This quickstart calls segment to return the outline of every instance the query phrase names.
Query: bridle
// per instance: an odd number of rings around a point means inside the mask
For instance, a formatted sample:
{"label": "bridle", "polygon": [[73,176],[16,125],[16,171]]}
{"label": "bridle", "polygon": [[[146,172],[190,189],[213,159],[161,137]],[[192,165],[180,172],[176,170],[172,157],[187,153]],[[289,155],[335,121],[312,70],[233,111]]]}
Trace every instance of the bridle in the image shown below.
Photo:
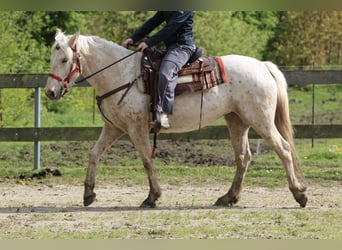
{"label": "bridle", "polygon": [[72,84],[70,84],[70,80],[77,74],[81,74],[82,71],[80,61],[80,55],[78,51],[77,53],[76,44],[75,46],[71,48],[73,52],[72,64],[71,65],[69,73],[64,79],[61,77],[53,73],[48,73],[48,77],[50,77],[58,81],[62,88],[61,96],[64,96],[69,90],[72,86]]}
{"label": "bridle", "polygon": [[[76,48],[76,44],[75,46],[71,48],[73,52],[73,58],[72,60],[73,62],[71,66],[69,74],[64,79],[60,77],[53,73],[48,73],[48,77],[50,77],[58,81],[62,88],[62,94],[60,95],[64,96],[72,86],[73,85],[69,83],[71,78],[77,73],[81,74],[82,70],[80,60],[80,56],[79,52],[77,52]],[[77,84],[86,80],[95,75],[116,64],[133,55],[138,52],[140,50],[136,50],[131,53],[110,64],[95,72],[74,82],[74,84]],[[111,95],[123,89],[127,88],[139,78],[141,77],[141,73],[137,78],[130,82],[114,90],[110,91]],[[109,95],[108,94],[108,93],[104,95],[105,96]],[[122,100],[118,103],[120,104]]]}
{"label": "bridle", "polygon": [[[58,81],[62,88],[61,95],[63,97],[73,85],[69,83],[71,78],[78,73],[80,74],[82,73],[80,61],[80,55],[76,49],[76,45],[72,46],[73,55],[72,64],[68,75],[64,79],[56,74],[49,72],[48,76]],[[142,77],[143,73],[141,73],[133,80],[123,85],[108,92],[101,96],[96,96],[97,104],[100,112],[105,119],[111,123],[112,123],[104,114],[101,108],[102,101],[107,98],[113,95],[122,90],[127,89],[119,101],[117,105],[120,105],[123,99],[126,95],[135,82],[141,77]],[[86,80],[95,75],[116,64],[140,51],[136,50],[131,53],[108,65],[93,73],[74,82],[75,85]]]}

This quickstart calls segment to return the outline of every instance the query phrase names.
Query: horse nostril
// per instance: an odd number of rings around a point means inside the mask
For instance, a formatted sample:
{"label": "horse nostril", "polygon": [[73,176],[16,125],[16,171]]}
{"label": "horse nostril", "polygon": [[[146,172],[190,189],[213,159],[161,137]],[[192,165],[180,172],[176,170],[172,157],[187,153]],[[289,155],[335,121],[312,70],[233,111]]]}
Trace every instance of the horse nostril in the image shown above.
{"label": "horse nostril", "polygon": [[54,91],[50,89],[49,89],[45,91],[46,96],[51,99],[55,99],[56,97],[55,91]]}

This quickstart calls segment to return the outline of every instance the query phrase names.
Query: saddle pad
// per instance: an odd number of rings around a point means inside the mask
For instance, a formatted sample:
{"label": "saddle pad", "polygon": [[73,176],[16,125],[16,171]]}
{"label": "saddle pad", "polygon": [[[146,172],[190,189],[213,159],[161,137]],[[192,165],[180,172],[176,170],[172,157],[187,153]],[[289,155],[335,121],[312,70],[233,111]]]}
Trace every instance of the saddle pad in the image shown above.
{"label": "saddle pad", "polygon": [[188,75],[182,76],[178,78],[178,82],[175,91],[175,96],[179,95],[183,93],[189,93],[202,90],[209,89],[223,83],[227,83],[228,79],[227,74],[224,68],[223,63],[221,58],[217,56],[212,58],[214,61],[215,66],[212,71],[204,72],[199,72]]}
{"label": "saddle pad", "polygon": [[[203,72],[203,71],[181,76],[178,79],[175,91],[175,96],[179,95],[183,93],[189,93],[202,90],[209,89],[223,83],[228,83],[228,79],[227,72],[225,71],[223,63],[221,57],[215,56],[210,58],[214,61],[215,66],[212,71]],[[139,81],[138,88],[144,93],[150,95],[150,84],[145,81]]]}

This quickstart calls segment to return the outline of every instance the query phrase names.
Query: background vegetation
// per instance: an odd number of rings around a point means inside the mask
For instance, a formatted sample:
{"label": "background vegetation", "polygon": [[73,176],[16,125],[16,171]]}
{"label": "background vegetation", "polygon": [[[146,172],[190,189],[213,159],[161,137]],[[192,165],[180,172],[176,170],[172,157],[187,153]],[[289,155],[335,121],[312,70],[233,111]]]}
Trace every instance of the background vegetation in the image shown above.
{"label": "background vegetation", "polygon": [[[342,53],[341,43],[342,33],[341,27],[342,21],[342,11],[314,11],[304,12],[282,11],[198,11],[195,16],[194,33],[197,44],[205,48],[205,55],[242,54],[265,60],[272,60],[281,67],[310,67],[340,67]],[[1,54],[0,67],[0,74],[17,73],[47,73],[49,69],[49,60],[50,48],[54,40],[54,34],[57,27],[62,29],[65,33],[70,34],[80,30],[82,34],[92,34],[120,43],[148,18],[155,12],[137,12],[127,11],[105,12],[80,12],[70,11],[66,12],[22,11],[0,11],[0,50]],[[93,99],[93,89],[83,88],[71,91],[63,102],[49,102],[42,92],[42,126],[101,125],[99,119],[93,119],[94,105],[88,100]],[[33,90],[29,89],[0,89],[0,126],[10,127],[25,126],[33,126]],[[88,113],[85,120],[75,115],[75,111],[80,111]]]}

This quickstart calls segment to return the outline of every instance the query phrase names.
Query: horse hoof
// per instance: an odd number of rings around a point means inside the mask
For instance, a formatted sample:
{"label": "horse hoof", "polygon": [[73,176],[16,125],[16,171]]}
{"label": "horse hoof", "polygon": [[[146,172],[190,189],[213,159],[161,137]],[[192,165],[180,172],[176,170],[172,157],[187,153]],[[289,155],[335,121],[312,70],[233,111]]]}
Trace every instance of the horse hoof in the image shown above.
{"label": "horse hoof", "polygon": [[297,203],[299,203],[300,207],[303,208],[306,206],[308,200],[307,196],[305,192],[306,188],[302,188],[304,189],[297,191],[299,190],[293,190],[290,188],[291,191]]}
{"label": "horse hoof", "polygon": [[96,193],[93,193],[93,194],[86,196],[85,195],[83,199],[85,200],[83,202],[84,206],[88,206],[93,203],[96,197]]}
{"label": "horse hoof", "polygon": [[301,209],[302,208],[305,208],[307,203],[308,199],[306,195],[303,195],[303,196],[295,200],[300,204]]}
{"label": "horse hoof", "polygon": [[156,203],[154,202],[150,202],[152,201],[145,200],[140,206],[140,208],[155,208],[156,207]]}
{"label": "horse hoof", "polygon": [[219,206],[232,207],[233,205],[234,204],[238,202],[238,199],[236,198],[228,198],[228,199],[223,196],[224,197],[220,197],[215,203],[214,206]]}
{"label": "horse hoof", "polygon": [[224,201],[224,200],[220,198],[221,199],[219,199],[215,202],[214,206],[219,206],[228,207],[232,207],[233,203],[232,202]]}

